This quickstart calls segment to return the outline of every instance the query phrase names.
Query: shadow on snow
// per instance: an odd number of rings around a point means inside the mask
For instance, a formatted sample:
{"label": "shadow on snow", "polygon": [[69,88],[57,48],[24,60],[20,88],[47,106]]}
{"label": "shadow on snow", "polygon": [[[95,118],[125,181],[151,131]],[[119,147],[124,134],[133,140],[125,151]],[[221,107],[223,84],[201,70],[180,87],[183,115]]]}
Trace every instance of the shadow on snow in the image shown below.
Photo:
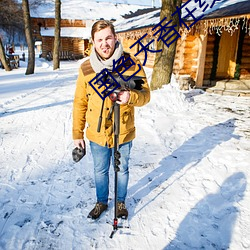
{"label": "shadow on snow", "polygon": [[[202,159],[206,157],[214,148],[222,143],[227,141],[233,138],[239,139],[239,137],[233,134],[235,127],[235,119],[230,119],[226,121],[212,126],[210,126],[205,128],[185,142],[179,148],[172,152],[172,154],[162,159],[160,163],[158,168],[149,173],[140,180],[134,185],[129,188],[128,192],[130,197],[133,197],[134,200],[139,200],[143,197],[148,195],[171,177],[175,173],[181,170],[189,165],[189,166],[185,172],[186,172],[191,168],[196,167]],[[144,207],[149,203],[155,199],[169,187],[174,182],[170,183],[163,189],[152,199],[136,212],[137,214]]]}
{"label": "shadow on snow", "polygon": [[74,102],[72,101],[74,100],[67,100],[65,101],[57,102],[49,104],[40,105],[35,107],[26,108],[22,108],[17,110],[11,111],[6,111],[2,113],[0,113],[0,117],[6,117],[6,116],[18,114],[31,111],[39,110],[41,109],[53,107],[63,105],[70,103]]}
{"label": "shadow on snow", "polygon": [[166,250],[195,249],[229,249],[233,230],[239,209],[234,204],[243,199],[247,183],[246,176],[241,171],[232,175],[225,180],[217,193],[207,195],[204,199],[197,203],[195,207],[191,209],[184,219],[181,223],[176,233],[176,237],[163,249]]}
{"label": "shadow on snow", "polygon": [[[201,249],[203,242],[217,249],[227,249],[230,239],[231,232],[236,218],[237,209],[232,203],[243,197],[239,193],[243,193],[246,185],[246,179],[243,173],[237,173],[226,180],[217,194],[210,195],[196,205],[185,218],[179,227],[176,238],[164,250],[175,249],[179,249],[177,244],[182,244],[180,249],[185,249],[188,247],[193,250],[196,246]],[[213,150],[219,145],[233,138],[239,139],[239,136],[234,135],[235,125],[235,119],[229,119],[227,121],[211,126],[205,128],[185,142],[170,155],[161,160],[158,167],[145,176],[134,185],[130,187],[128,191],[131,203],[139,201],[150,194],[156,194],[139,209],[135,211],[137,203],[129,209],[131,218],[138,213],[150,203],[163,193],[169,187],[189,170],[197,165]],[[168,183],[166,183],[176,172],[180,171],[185,168],[187,169],[180,176]],[[165,183],[165,187],[158,188]]]}

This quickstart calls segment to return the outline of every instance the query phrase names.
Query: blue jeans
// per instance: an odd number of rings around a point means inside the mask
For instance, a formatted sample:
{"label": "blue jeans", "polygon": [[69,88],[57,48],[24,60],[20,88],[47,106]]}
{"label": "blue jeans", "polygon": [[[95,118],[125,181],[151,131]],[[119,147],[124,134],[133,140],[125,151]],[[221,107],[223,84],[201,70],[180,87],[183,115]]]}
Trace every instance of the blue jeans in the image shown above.
{"label": "blue jeans", "polygon": [[[90,141],[90,145],[91,151],[93,157],[94,165],[94,174],[95,178],[96,192],[97,202],[101,202],[105,204],[109,203],[108,202],[109,190],[109,172],[111,160],[112,158],[112,164],[114,161],[114,148],[109,148],[106,146],[104,147]],[[128,164],[130,155],[130,151],[132,146],[132,141],[119,145],[119,151],[121,155],[120,161],[121,163],[119,166],[120,170],[118,173],[118,180],[117,184],[118,186],[117,201],[124,202],[127,194],[127,190],[129,175]]]}

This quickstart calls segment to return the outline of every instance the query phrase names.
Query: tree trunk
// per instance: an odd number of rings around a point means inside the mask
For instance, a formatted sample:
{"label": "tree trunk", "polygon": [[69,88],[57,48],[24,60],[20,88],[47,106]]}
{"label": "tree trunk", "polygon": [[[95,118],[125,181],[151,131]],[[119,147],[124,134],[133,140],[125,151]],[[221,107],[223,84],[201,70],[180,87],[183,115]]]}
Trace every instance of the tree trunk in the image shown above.
{"label": "tree trunk", "polygon": [[[152,79],[150,86],[152,90],[156,89],[161,88],[163,84],[167,84],[170,83],[175,55],[176,46],[177,40],[173,41],[168,47],[161,39],[157,43],[157,50],[163,49],[162,51],[156,53],[153,70]],[[178,25],[174,29],[179,32],[179,19],[178,14],[171,16],[176,10],[177,6],[181,7],[181,0],[162,0],[162,5],[160,17],[160,21],[166,17],[166,19],[162,25],[162,26],[172,20],[169,26]],[[164,37],[165,42],[172,34],[171,32]]]}
{"label": "tree trunk", "polygon": [[2,43],[1,36],[0,39],[0,59],[1,63],[6,71],[11,71],[11,69],[7,62],[5,53],[3,44]]}
{"label": "tree trunk", "polygon": [[60,26],[61,20],[61,0],[56,0],[55,3],[55,30],[54,37],[55,37],[54,41],[53,58],[53,70],[60,68],[59,47],[60,49],[60,32],[61,24]]}
{"label": "tree trunk", "polygon": [[34,73],[35,63],[35,56],[34,43],[32,35],[32,30],[30,18],[29,1],[27,0],[22,0],[22,6],[24,18],[25,34],[28,47],[28,63],[25,75],[33,74]]}

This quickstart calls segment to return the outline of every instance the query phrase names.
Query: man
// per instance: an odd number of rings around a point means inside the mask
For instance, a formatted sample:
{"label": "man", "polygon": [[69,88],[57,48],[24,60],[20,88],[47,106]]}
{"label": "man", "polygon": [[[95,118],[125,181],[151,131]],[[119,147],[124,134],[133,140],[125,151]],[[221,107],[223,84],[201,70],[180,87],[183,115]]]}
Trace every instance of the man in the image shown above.
{"label": "man", "polygon": [[[134,57],[124,52],[121,44],[117,39],[113,24],[108,21],[101,20],[93,24],[91,35],[93,43],[93,49],[89,59],[82,64],[79,70],[73,106],[73,139],[76,147],[85,147],[84,135],[83,131],[87,122],[86,136],[90,142],[90,146],[93,158],[97,202],[95,206],[89,213],[88,218],[97,219],[108,207],[109,183],[109,173],[110,163],[113,159],[114,145],[113,122],[114,115],[112,112],[112,102],[109,97],[104,98],[103,119],[99,133],[97,132],[98,122],[103,101],[94,88],[89,83],[101,72],[105,69],[111,72],[117,65],[114,67],[113,63],[117,62],[125,76],[130,76],[134,75],[143,77],[141,89],[126,89],[119,92],[116,101],[120,106],[120,120],[119,151],[121,155],[118,175],[117,214],[118,218],[127,218],[128,214],[125,204],[125,200],[127,193],[128,179],[129,175],[128,164],[132,142],[135,137],[134,116],[134,106],[142,106],[149,102],[150,98],[150,92],[143,68],[138,60]],[[127,70],[124,71],[119,59],[126,54],[126,58],[131,57],[134,63],[127,59]]]}

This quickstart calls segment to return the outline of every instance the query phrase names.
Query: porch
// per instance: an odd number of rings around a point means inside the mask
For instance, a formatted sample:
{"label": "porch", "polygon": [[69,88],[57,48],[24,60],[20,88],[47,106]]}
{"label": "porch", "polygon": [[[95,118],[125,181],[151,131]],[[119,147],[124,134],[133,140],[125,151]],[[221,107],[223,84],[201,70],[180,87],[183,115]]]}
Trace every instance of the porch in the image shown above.
{"label": "porch", "polygon": [[211,93],[225,95],[235,96],[250,97],[250,80],[240,80],[228,79],[226,80],[221,80],[216,82],[215,85],[216,86],[205,88],[206,92]]}

